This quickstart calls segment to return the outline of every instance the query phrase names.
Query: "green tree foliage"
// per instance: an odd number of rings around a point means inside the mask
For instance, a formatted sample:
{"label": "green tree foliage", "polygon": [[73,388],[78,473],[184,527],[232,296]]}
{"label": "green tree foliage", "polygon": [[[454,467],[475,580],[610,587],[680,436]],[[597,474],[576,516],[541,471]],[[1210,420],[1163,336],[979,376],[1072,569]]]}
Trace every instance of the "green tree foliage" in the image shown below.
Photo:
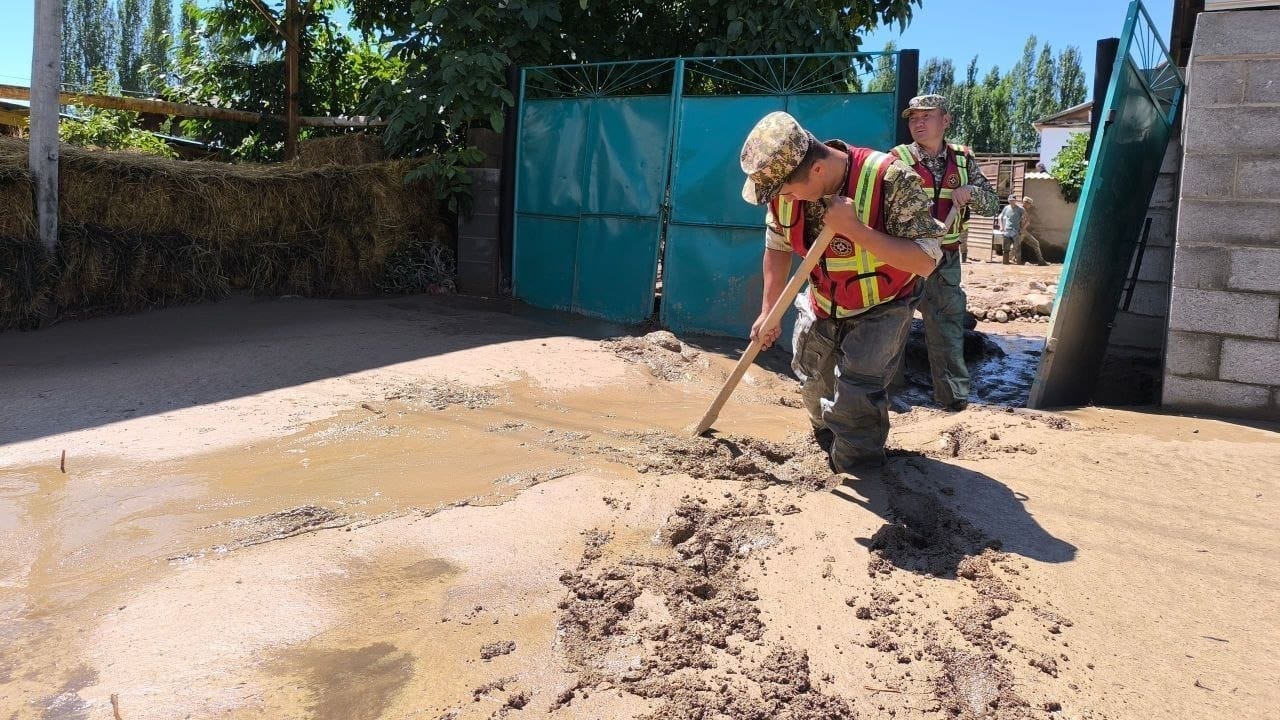
{"label": "green tree foliage", "polygon": [[868,92],[895,92],[897,87],[896,60],[892,53],[897,52],[897,45],[892,41],[887,41],[883,49],[883,54],[876,57],[874,72],[867,88]]}
{"label": "green tree foliage", "polygon": [[[998,68],[993,68],[979,80],[978,57],[971,59],[962,82],[955,84],[947,94],[952,111],[951,138],[970,145],[978,152],[995,153],[1032,152],[1038,148],[1038,136],[1030,123],[1080,103],[1085,99],[1084,76],[1078,49],[1069,46],[1055,58],[1051,47],[1046,43],[1036,53],[1036,41],[1033,35],[1026,42],[1021,60],[1007,75],[1002,75]],[[921,92],[934,91],[945,86],[947,61],[931,57],[922,72]]]}
{"label": "green tree foliage", "polygon": [[144,85],[141,69],[143,64],[142,44],[144,25],[143,0],[117,0],[118,31],[118,41],[116,69],[116,81],[121,88],[130,91],[139,91]]}
{"label": "green tree foliage", "polygon": [[394,37],[394,54],[407,68],[402,82],[384,84],[375,97],[372,110],[389,118],[387,141],[396,152],[413,154],[461,142],[467,127],[501,127],[504,108],[514,101],[505,86],[504,73],[508,65],[538,65],[688,56],[857,51],[861,35],[883,23],[906,25],[918,0],[868,0],[854,4],[838,0],[810,0],[804,3],[773,0],[735,0],[674,3],[669,0],[510,0],[495,3],[465,0],[354,0],[356,25]]}
{"label": "green tree foliage", "polygon": [[1069,108],[1084,102],[1086,95],[1086,90],[1083,69],[1079,49],[1073,46],[1068,46],[1059,54],[1056,80],[1057,84],[1057,104],[1059,109]]}
{"label": "green tree foliage", "polygon": [[1035,103],[1035,80],[1033,74],[1036,57],[1037,37],[1031,34],[1024,45],[1022,56],[1006,78],[1009,82],[1009,103],[1008,120],[1010,148],[1013,152],[1030,152],[1034,150],[1037,142],[1036,133],[1031,124],[1036,118]]}
{"label": "green tree foliage", "polygon": [[[165,94],[176,100],[283,115],[287,112],[283,39],[250,4],[236,0],[221,0],[205,9],[190,1],[182,3],[171,84]],[[338,12],[347,6],[345,0],[313,0],[300,31],[301,114],[306,115],[348,115],[358,113],[372,84],[397,83],[403,74],[399,61],[365,38],[352,35],[339,21]],[[285,129],[279,122],[265,122],[257,126],[233,122],[193,120],[182,122],[184,132],[227,147],[239,158],[256,161],[279,160]]]}
{"label": "green tree foliage", "polygon": [[[1053,114],[1059,110],[1057,86],[1057,67],[1050,45],[1046,42],[1042,47],[1035,67],[1031,92],[1032,117],[1033,121]],[[1039,140],[1038,135],[1035,140],[1033,149],[1039,150]]]}
{"label": "green tree foliage", "polygon": [[1078,202],[1085,179],[1088,163],[1087,151],[1088,133],[1074,133],[1069,139],[1057,156],[1049,173],[1058,181],[1061,194],[1064,200],[1070,203]]}
{"label": "green tree foliage", "polygon": [[[64,143],[85,147],[114,150],[129,150],[167,157],[174,157],[175,153],[163,140],[154,134],[139,129],[138,124],[139,117],[137,113],[125,111],[101,109],[86,105],[75,118],[63,118],[59,125],[59,139]],[[95,93],[102,94],[108,93],[108,83],[105,73],[100,72],[88,89]]]}
{"label": "green tree foliage", "polygon": [[149,10],[142,38],[142,56],[143,64],[141,71],[145,81],[142,89],[159,92],[166,86],[168,75],[171,67],[170,56],[173,45],[173,9],[171,0],[149,0]]}
{"label": "green tree foliage", "polygon": [[954,87],[954,67],[951,60],[931,57],[926,62],[920,74],[919,89],[919,94],[938,94],[950,97]]}
{"label": "green tree foliage", "polygon": [[72,87],[88,87],[95,76],[105,72],[110,78],[114,78],[118,31],[118,23],[114,4],[109,0],[64,0],[63,83]]}

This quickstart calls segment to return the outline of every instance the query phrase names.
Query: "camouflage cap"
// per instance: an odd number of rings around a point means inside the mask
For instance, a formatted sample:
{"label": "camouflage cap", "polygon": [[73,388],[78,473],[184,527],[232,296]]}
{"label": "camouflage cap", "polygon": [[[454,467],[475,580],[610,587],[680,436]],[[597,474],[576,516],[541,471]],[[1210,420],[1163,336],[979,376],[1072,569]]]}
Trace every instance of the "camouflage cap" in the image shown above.
{"label": "camouflage cap", "polygon": [[1034,204],[1034,201],[1032,197],[1028,196],[1023,196],[1021,201],[1025,204]]}
{"label": "camouflage cap", "polygon": [[756,124],[745,141],[740,154],[740,166],[748,176],[741,195],[745,201],[754,205],[767,204],[778,195],[782,186],[801,163],[811,143],[819,142],[813,136],[802,128],[795,118],[785,112],[777,111],[767,115]]}
{"label": "camouflage cap", "polygon": [[901,117],[907,118],[912,111],[921,110],[941,109],[944,113],[949,111],[947,101],[944,96],[936,94],[927,94],[913,97],[909,102],[908,107],[902,111]]}

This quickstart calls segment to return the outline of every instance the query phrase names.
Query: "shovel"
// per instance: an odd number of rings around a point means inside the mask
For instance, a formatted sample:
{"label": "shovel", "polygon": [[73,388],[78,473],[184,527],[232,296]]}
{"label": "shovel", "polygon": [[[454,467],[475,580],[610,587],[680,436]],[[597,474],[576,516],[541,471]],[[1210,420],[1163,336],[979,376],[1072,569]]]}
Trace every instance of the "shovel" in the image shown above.
{"label": "shovel", "polygon": [[[832,231],[824,227],[768,314],[761,328],[760,335],[779,324],[783,315],[824,253],[833,237]],[[762,348],[762,340],[756,339],[751,342],[700,421],[690,429],[693,436],[700,436],[711,428],[724,405]],[[958,208],[953,207],[943,224],[948,230],[956,219]]]}
{"label": "shovel", "polygon": [[[806,254],[802,263],[793,275],[772,307],[761,328],[760,335],[780,324],[783,315],[825,252],[834,234],[830,229],[824,228]],[[739,382],[762,348],[762,341],[758,338],[752,341],[721,388],[717,396],[701,419],[692,429],[692,436],[699,436],[708,431]]]}

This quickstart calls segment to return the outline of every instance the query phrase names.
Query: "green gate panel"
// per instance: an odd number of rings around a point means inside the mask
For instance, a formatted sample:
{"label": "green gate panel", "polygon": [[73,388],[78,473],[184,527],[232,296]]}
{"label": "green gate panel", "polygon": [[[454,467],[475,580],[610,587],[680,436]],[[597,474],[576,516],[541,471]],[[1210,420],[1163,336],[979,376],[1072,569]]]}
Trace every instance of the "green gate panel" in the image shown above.
{"label": "green gate panel", "polygon": [[1060,292],[1051,317],[1048,337],[1028,403],[1035,408],[1085,404],[1090,400],[1103,362],[1109,335],[1167,147],[1182,90],[1182,80],[1140,4],[1135,0],[1130,8],[1102,114],[1065,259]]}
{"label": "green gate panel", "polygon": [[763,245],[763,230],[753,228],[728,229],[724,228],[672,225],[668,231],[666,258],[677,258],[665,264],[662,316],[664,325],[677,332],[739,337],[745,337],[759,313],[763,283],[761,268]]}
{"label": "green gate panel", "polygon": [[516,212],[577,217],[582,209],[585,190],[583,183],[588,117],[592,100],[557,99],[553,100],[528,100],[523,108],[520,123],[521,144],[519,153]]}
{"label": "green gate panel", "polygon": [[[664,325],[676,332],[746,337],[760,310],[762,283],[761,266],[764,249],[764,209],[745,202],[740,195],[745,178],[738,163],[742,142],[758,120],[771,111],[786,110],[821,140],[840,139],[881,150],[891,148],[896,129],[893,95],[888,93],[849,95],[685,97],[681,102],[672,185],[672,211],[664,257],[664,280],[661,318]],[[783,324],[786,330],[794,321],[794,311],[788,311]],[[783,345],[790,345],[790,332],[786,332]]]}
{"label": "green gate panel", "polygon": [[592,143],[589,149],[589,164],[583,212],[657,218],[666,190],[671,99],[666,96],[657,97],[607,98],[593,101]]}
{"label": "green gate panel", "polygon": [[740,168],[739,156],[743,141],[754,125],[769,112],[786,109],[782,97],[686,97],[681,102],[672,185],[672,222],[719,225],[763,225],[763,209],[747,204],[740,196],[745,177]]}
{"label": "green gate panel", "polygon": [[564,98],[526,101],[521,119],[513,264],[514,295],[534,306],[570,311],[621,323],[639,323],[652,316],[661,232],[661,211],[666,189],[672,100],[669,96],[649,97]]}
{"label": "green gate panel", "polygon": [[660,232],[660,220],[614,217],[584,217],[579,226],[575,296],[573,311],[585,315],[626,323],[639,323],[652,315],[654,310],[657,256]]}
{"label": "green gate panel", "polygon": [[579,221],[575,218],[555,218],[517,215],[515,221],[515,242],[513,247],[514,289],[515,296],[536,307],[572,312],[573,307]]}
{"label": "green gate panel", "polygon": [[895,117],[895,93],[867,93],[855,95],[816,95],[796,96],[789,100],[787,110],[821,140],[840,139],[852,144],[885,152],[895,144],[896,123],[885,121]]}

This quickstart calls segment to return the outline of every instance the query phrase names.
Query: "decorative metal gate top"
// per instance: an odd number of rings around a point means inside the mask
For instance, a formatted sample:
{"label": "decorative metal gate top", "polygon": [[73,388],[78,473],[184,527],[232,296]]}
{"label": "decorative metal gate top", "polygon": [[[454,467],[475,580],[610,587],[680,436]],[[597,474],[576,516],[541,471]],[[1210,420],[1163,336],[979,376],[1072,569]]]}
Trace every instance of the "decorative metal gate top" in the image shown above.
{"label": "decorative metal gate top", "polygon": [[515,295],[531,304],[634,324],[653,316],[656,294],[661,294],[662,322],[676,331],[744,335],[759,309],[762,211],[741,201],[737,155],[742,140],[756,120],[772,110],[790,110],[814,133],[886,150],[894,142],[896,87],[868,93],[876,66],[897,71],[897,54],[830,54],[692,58],[533,67],[522,69],[517,157],[513,279]]}

